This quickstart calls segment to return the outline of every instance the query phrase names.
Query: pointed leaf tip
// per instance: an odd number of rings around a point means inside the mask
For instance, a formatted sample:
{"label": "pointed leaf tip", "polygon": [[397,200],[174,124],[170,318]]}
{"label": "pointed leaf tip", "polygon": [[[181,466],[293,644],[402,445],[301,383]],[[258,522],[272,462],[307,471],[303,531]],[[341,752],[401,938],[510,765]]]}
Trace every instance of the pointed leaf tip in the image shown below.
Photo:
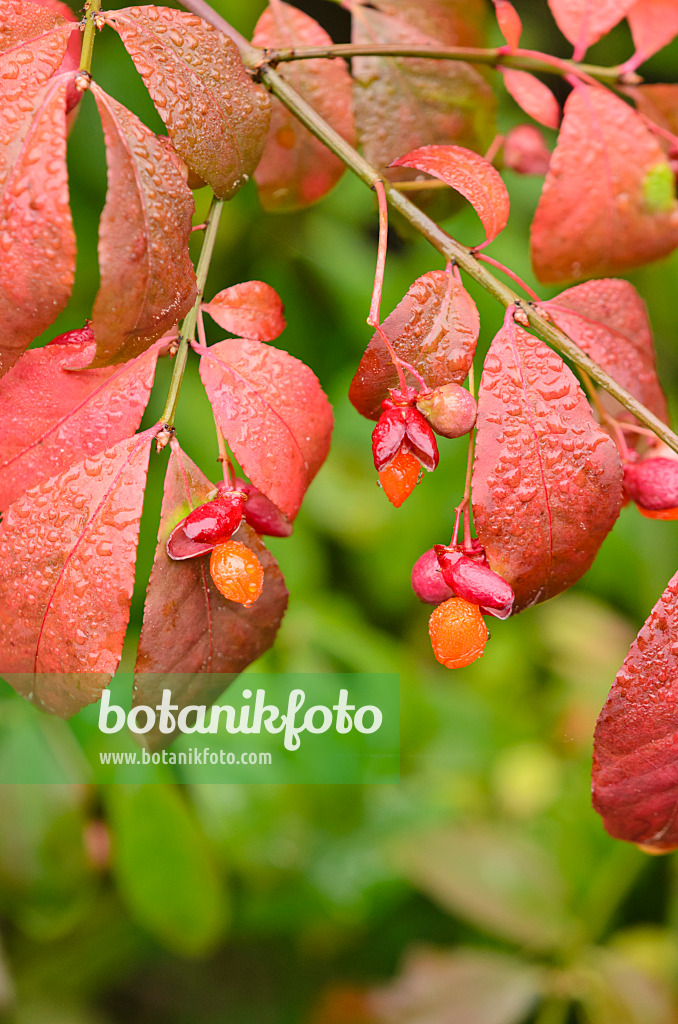
{"label": "pointed leaf tip", "polygon": [[517,104],[532,118],[547,127],[556,129],[560,122],[560,108],[556,99],[549,87],[533,75],[527,72],[510,69],[503,69],[503,75],[504,83],[508,91]]}
{"label": "pointed leaf tip", "polygon": [[636,0],[548,0],[549,6],[556,22],[562,33],[575,48],[574,60],[582,60],[588,48],[609,32],[625,15]]}
{"label": "pointed leaf tip", "polygon": [[393,161],[391,166],[413,168],[431,175],[458,191],[469,201],[478,215],[485,229],[487,242],[492,241],[506,225],[510,211],[510,202],[507,189],[498,171],[486,160],[477,153],[459,146],[432,145],[419,148]]}

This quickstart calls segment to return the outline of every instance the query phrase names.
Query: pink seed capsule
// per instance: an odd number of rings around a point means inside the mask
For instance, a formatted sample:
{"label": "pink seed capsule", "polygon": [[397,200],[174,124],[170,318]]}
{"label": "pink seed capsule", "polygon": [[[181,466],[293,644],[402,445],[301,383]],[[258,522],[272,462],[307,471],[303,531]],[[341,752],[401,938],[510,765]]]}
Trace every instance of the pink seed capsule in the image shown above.
{"label": "pink seed capsule", "polygon": [[405,409],[405,423],[406,431],[403,449],[412,453],[427,471],[431,472],[437,467],[439,460],[439,454],[436,439],[431,427],[421,413],[415,408],[411,406]]}
{"label": "pink seed capsule", "polygon": [[625,464],[623,481],[626,494],[642,508],[653,510],[673,509],[678,505],[678,459],[659,457],[648,458],[638,462]]}
{"label": "pink seed capsule", "polygon": [[513,590],[505,580],[487,566],[478,562],[455,549],[448,548],[443,545],[435,545],[435,550],[444,580],[457,596],[480,606],[482,612],[501,619],[507,618],[511,614],[514,600]]}
{"label": "pink seed capsule", "polygon": [[379,473],[390,464],[398,452],[405,437],[406,427],[403,408],[394,405],[387,400],[383,404],[383,410],[372,433],[372,449],[375,468]]}
{"label": "pink seed capsule", "polygon": [[421,397],[417,402],[417,408],[424,416],[433,430],[439,435],[449,438],[457,438],[469,433],[476,421],[477,405],[469,391],[459,385],[451,383],[436,389]]}
{"label": "pink seed capsule", "polygon": [[443,577],[434,548],[431,548],[422,554],[414,564],[411,575],[411,584],[415,594],[422,602],[437,605],[455,596],[453,590],[448,586]]}
{"label": "pink seed capsule", "polygon": [[293,531],[293,525],[284,515],[271,500],[253,485],[240,478],[236,478],[235,485],[238,491],[242,491],[247,497],[244,514],[245,520],[260,535],[279,537],[289,537]]}
{"label": "pink seed capsule", "polygon": [[189,539],[199,542],[216,543],[228,540],[238,527],[242,519],[245,507],[246,497],[242,492],[235,490],[230,490],[220,494],[216,499],[200,506],[192,511],[183,522],[183,528],[186,535]]}

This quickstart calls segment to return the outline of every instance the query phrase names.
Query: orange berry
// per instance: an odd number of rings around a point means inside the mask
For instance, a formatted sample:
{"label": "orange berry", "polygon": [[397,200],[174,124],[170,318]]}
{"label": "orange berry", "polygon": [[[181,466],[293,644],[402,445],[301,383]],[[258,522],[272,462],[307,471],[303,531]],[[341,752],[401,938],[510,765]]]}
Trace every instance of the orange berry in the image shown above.
{"label": "orange berry", "polygon": [[654,510],[646,509],[639,505],[637,505],[639,512],[645,517],[652,519],[669,521],[678,519],[678,508],[673,508]]}
{"label": "orange berry", "polygon": [[264,570],[256,554],[245,545],[236,541],[230,540],[224,543],[216,545],[212,551],[210,559],[210,572],[215,585],[224,597],[247,607],[254,603],[262,592],[264,580]]}
{"label": "orange berry", "polygon": [[461,598],[453,597],[440,604],[433,612],[429,621],[429,632],[434,653],[439,662],[449,668],[465,667],[483,655],[485,645],[489,636],[486,624],[478,606]]}
{"label": "orange berry", "polygon": [[396,507],[400,507],[405,500],[409,497],[418,481],[422,468],[420,463],[411,453],[400,450],[387,467],[378,474],[380,483],[390,502]]}

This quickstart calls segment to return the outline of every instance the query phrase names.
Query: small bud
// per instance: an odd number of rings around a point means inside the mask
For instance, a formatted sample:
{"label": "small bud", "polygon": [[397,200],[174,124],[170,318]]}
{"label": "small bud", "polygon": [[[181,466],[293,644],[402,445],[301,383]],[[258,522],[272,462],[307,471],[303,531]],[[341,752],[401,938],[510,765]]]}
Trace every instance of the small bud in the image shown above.
{"label": "small bud", "polygon": [[444,580],[435,550],[432,548],[423,553],[414,564],[411,575],[411,584],[415,594],[422,602],[437,605],[454,596],[454,592]]}
{"label": "small bud", "polygon": [[522,123],[509,131],[504,142],[503,153],[505,167],[524,175],[544,175],[548,170],[551,154],[545,143],[543,135],[539,129],[532,125]]}
{"label": "small bud", "polygon": [[451,383],[436,389],[421,397],[417,402],[417,408],[437,434],[449,438],[457,438],[469,433],[475,424],[477,413],[476,403],[469,391],[459,385]]}
{"label": "small bud", "polygon": [[641,508],[653,511],[672,509],[678,506],[678,459],[658,457],[645,459],[638,462],[624,464],[624,492]]}

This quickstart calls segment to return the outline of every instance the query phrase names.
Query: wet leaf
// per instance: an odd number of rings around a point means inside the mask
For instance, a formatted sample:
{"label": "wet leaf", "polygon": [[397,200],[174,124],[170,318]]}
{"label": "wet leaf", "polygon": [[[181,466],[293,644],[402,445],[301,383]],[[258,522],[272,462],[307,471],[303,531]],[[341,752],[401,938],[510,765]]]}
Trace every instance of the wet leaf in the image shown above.
{"label": "wet leaf", "polygon": [[245,70],[235,43],[226,35],[195,15],[163,7],[145,6],[107,12],[106,19],[118,32],[146,86],[177,151],[193,171],[212,187],[218,198],[229,198],[253,174],[265,146],[270,114],[270,99],[263,87],[254,84]]}
{"label": "wet leaf", "polygon": [[[255,174],[261,202],[266,210],[294,210],[310,205],[325,196],[341,177],[345,169],[343,162],[301,124],[280,101],[273,99],[270,125],[266,147]],[[344,59],[312,59],[280,64],[277,72],[350,144],[355,144],[351,75]],[[332,45],[332,39],[312,17],[281,0],[266,8],[257,23],[253,39],[254,45],[264,48]]]}
{"label": "wet leaf", "polygon": [[[3,326],[0,338],[0,376],[6,373],[33,339],[51,324],[67,303],[72,289],[75,269],[75,240],[69,204],[66,162],[66,94],[71,76],[60,75],[33,89],[21,89],[21,103],[14,101],[15,80],[2,73],[7,59],[0,58],[0,321]],[[29,64],[38,78],[60,65],[67,39],[62,36],[57,47],[53,38],[38,60],[32,53]]]}
{"label": "wet leaf", "polygon": [[635,0],[548,0],[549,6],[560,30],[575,48],[575,59],[581,60],[589,47],[606,34],[622,19],[633,4]]}
{"label": "wet leaf", "polygon": [[90,328],[82,328],[56,339],[46,347],[28,351],[0,382],[0,511],[30,488],[63,471],[85,457],[92,457],[111,445],[132,435],[139,426],[152,386],[158,354],[158,345],[123,366],[84,370],[76,374],[67,370],[84,366],[94,353],[94,340]]}
{"label": "wet leaf", "polygon": [[113,870],[118,887],[132,918],[172,951],[182,956],[201,956],[214,947],[222,935],[227,917],[225,893],[204,834],[180,788],[163,785],[107,786],[107,804],[113,835]]}
{"label": "wet leaf", "polygon": [[629,88],[627,92],[635,102],[640,113],[674,134],[678,134],[678,84],[652,84]]}
{"label": "wet leaf", "polygon": [[678,577],[677,573],[670,581],[635,640],[618,674],[599,717],[594,736],[593,791],[594,807],[602,817],[606,829],[612,836],[641,844],[660,852],[678,848],[678,684]]}
{"label": "wet leaf", "polygon": [[[447,271],[432,271],[417,279],[396,308],[383,323],[382,329],[401,358],[413,366],[431,389],[450,383],[463,384],[473,360],[479,332],[479,320],[477,308],[459,280]],[[397,373],[386,347],[379,334],[375,333],[369,343],[350,386],[349,397],[353,405],[362,415],[375,420],[379,418],[381,402],[388,397],[389,388],[398,388]],[[406,372],[408,383],[415,386],[415,380]]]}
{"label": "wet leaf", "polygon": [[143,351],[188,312],[196,298],[196,279],[188,248],[194,206],[192,194],[178,168],[156,136],[126,108],[93,84],[92,89],[101,117],[106,141],[108,168],[108,192],[99,230],[99,257],[101,280],[92,315],[92,325],[97,344],[96,356],[89,365],[94,367],[123,362]]}
{"label": "wet leaf", "polygon": [[140,518],[153,429],[125,440],[31,489],[6,510],[0,529],[0,672],[15,689],[43,709],[66,718],[98,699],[119,663],[129,615]]}
{"label": "wet leaf", "polygon": [[635,288],[628,281],[616,279],[602,279],[588,282],[571,288],[542,304],[557,325],[612,377],[664,422],[668,422],[667,401],[658,379],[652,333],[645,305]]}
{"label": "wet leaf", "polygon": [[449,1024],[453,1021],[465,1024],[518,1024],[525,1019],[539,996],[542,983],[539,970],[519,958],[491,951],[457,947],[454,951],[421,948],[409,953],[401,971],[392,982],[379,989],[373,989],[369,995],[369,1003],[378,1022],[390,1024]]}
{"label": "wet leaf", "polygon": [[572,373],[553,350],[511,323],[496,335],[485,361],[478,397],[477,437],[472,488],[474,522],[492,569],[508,580],[515,592],[515,612],[547,599],[569,587],[587,571],[621,508],[621,465],[617,449],[611,438],[593,420],[588,403]]}
{"label": "wet leaf", "polygon": [[255,341],[232,339],[221,342],[206,349],[196,346],[201,355],[200,373],[218,423],[236,458],[254,485],[291,519],[296,515],[309,485],[327,456],[329,449],[333,422],[332,409],[315,375],[306,365],[286,352]]}
{"label": "wet leaf", "polygon": [[276,291],[269,285],[260,281],[247,281],[218,292],[211,301],[203,304],[202,308],[224,329],[245,338],[258,341],[272,341],[280,335],[286,326],[282,301]]}
{"label": "wet leaf", "polygon": [[[417,177],[412,172],[386,169],[401,154],[429,144],[456,143],[481,152],[487,148],[495,134],[496,101],[492,90],[479,72],[472,66],[461,62],[406,58],[373,57],[355,57],[352,62],[356,124],[359,139],[367,160],[395,181]],[[391,45],[483,46],[483,5],[474,0],[464,4],[451,0],[423,4],[406,1],[376,0],[369,5],[352,2],[352,42],[361,45]]]}
{"label": "wet leaf", "polygon": [[504,83],[508,91],[517,104],[532,118],[547,127],[556,129],[560,122],[560,107],[550,88],[533,75],[527,72],[510,69],[503,69],[503,75]]}
{"label": "wet leaf", "polygon": [[[166,477],[157,548],[149,582],[137,658],[134,703],[155,706],[160,700],[163,688],[169,685],[167,673],[186,673],[181,682],[171,680],[172,702],[182,708],[191,704],[211,704],[235,677],[272,645],[286,609],[288,596],[282,575],[276,561],[253,530],[244,523],[234,535],[234,539],[253,549],[265,569],[264,588],[258,600],[248,608],[225,599],[214,586],[209,569],[209,555],[180,562],[172,561],[166,552],[166,542],[174,527],[194,508],[204,503],[214,491],[214,486],[173,440]],[[144,736],[144,743],[157,749],[173,738],[154,731]]]}
{"label": "wet leaf", "polygon": [[501,32],[505,39],[508,46],[511,50],[515,50],[519,45],[522,32],[522,22],[517,12],[509,0],[493,0],[498,25]]}
{"label": "wet leaf", "polygon": [[0,0],[0,53],[13,63],[13,67],[3,61],[0,65],[0,76],[4,87],[14,85],[17,90],[20,83],[25,88],[31,88],[43,83],[57,70],[65,53],[71,29],[66,20],[74,20],[74,16],[65,5],[58,7],[46,4],[34,3],[29,0]]}
{"label": "wet leaf", "polygon": [[678,213],[674,177],[659,142],[627,104],[603,87],[577,86],[567,99],[558,143],[553,154],[531,230],[532,261],[539,280],[549,283],[621,272],[668,254],[678,243]]}
{"label": "wet leaf", "polygon": [[678,33],[678,8],[673,0],[637,0],[626,14],[636,50],[632,63],[636,66],[646,60],[673,40]]}
{"label": "wet leaf", "polygon": [[415,168],[443,181],[468,199],[483,224],[488,242],[493,240],[506,225],[510,210],[510,202],[507,189],[498,171],[484,157],[460,146],[431,145],[410,152],[393,161],[392,166]]}

